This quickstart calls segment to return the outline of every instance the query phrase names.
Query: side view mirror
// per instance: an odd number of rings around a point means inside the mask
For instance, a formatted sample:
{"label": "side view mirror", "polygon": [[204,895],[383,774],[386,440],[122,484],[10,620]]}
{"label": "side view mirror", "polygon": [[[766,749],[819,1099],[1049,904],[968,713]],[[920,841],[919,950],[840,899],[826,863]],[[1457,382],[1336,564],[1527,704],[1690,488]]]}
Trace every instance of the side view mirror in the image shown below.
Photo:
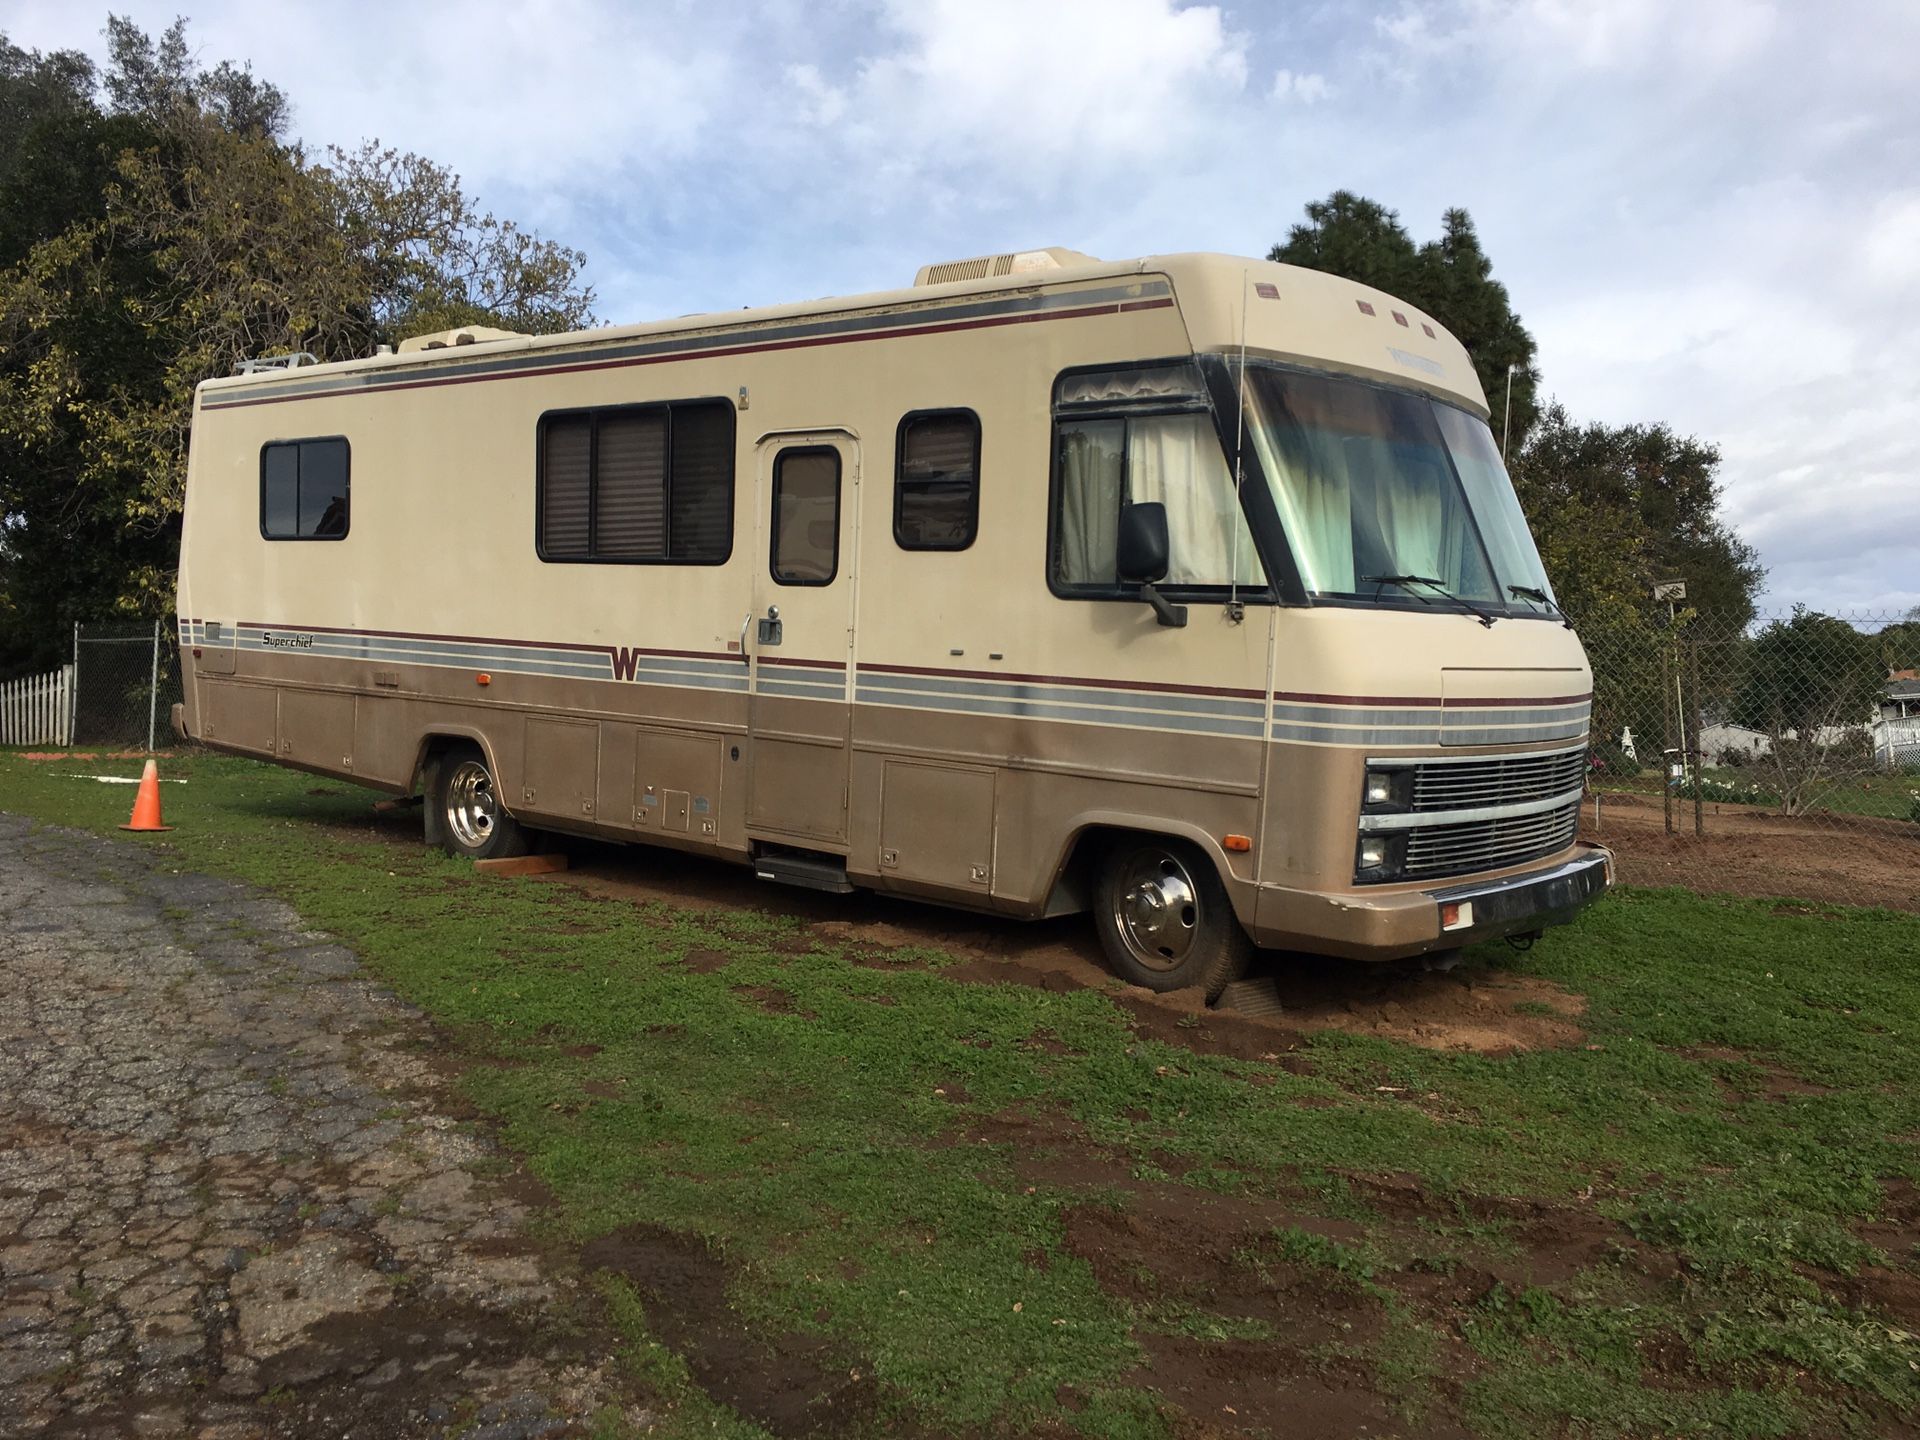
{"label": "side view mirror", "polygon": [[1122,581],[1149,584],[1162,580],[1168,571],[1170,560],[1170,542],[1165,506],[1158,502],[1138,502],[1123,507],[1120,516],[1116,549],[1117,572]]}
{"label": "side view mirror", "polygon": [[1116,543],[1116,570],[1120,580],[1140,585],[1141,598],[1150,605],[1162,626],[1181,627],[1187,623],[1187,607],[1170,604],[1155,588],[1155,583],[1166,577],[1170,564],[1170,541],[1165,505],[1158,502],[1138,502],[1125,506],[1121,511]]}

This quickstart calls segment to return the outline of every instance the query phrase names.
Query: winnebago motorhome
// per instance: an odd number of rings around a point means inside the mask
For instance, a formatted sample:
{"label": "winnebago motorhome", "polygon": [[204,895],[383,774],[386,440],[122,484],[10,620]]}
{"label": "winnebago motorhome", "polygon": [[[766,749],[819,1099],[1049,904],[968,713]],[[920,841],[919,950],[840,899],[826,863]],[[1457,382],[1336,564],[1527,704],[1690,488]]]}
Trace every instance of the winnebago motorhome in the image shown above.
{"label": "winnebago motorhome", "polygon": [[1367,959],[1415,955],[1563,922],[1607,885],[1609,856],[1575,839],[1592,681],[1580,643],[1560,615],[1486,422],[1486,400],[1463,348],[1433,319],[1383,293],[1315,271],[1209,254],[1110,263],[1051,249],[930,266],[905,290],[552,337],[453,331],[354,362],[252,371],[202,384],[196,398],[179,586],[186,697],[176,727],[213,747],[424,798],[427,838],[472,857],[514,853],[535,829],[657,844],[753,864],[762,877],[832,890],[866,887],[1024,918],[1090,909],[1116,971],[1154,989],[1225,986],[1256,944]]}

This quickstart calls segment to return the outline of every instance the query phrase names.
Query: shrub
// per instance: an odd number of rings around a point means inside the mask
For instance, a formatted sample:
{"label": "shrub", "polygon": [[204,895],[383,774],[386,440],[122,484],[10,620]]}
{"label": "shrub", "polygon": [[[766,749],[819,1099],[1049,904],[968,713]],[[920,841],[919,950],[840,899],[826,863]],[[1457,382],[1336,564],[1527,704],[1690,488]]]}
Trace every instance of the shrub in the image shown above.
{"label": "shrub", "polygon": [[1591,767],[1596,774],[1619,777],[1630,777],[1638,775],[1642,769],[1641,764],[1624,750],[1618,743],[1609,739],[1601,739],[1593,744]]}

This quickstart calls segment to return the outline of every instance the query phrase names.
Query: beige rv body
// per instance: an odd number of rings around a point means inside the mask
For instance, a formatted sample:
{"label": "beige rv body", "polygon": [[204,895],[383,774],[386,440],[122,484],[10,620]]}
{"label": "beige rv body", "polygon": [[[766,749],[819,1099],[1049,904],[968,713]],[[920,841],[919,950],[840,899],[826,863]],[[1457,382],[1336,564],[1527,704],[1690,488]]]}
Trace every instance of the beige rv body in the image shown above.
{"label": "beige rv body", "polygon": [[[208,745],[404,793],[417,789],[434,747],[462,737],[483,746],[507,809],[529,826],[747,859],[765,847],[837,858],[854,884],[1023,917],[1084,905],[1074,859],[1085,836],[1130,830],[1191,840],[1217,865],[1238,919],[1258,943],[1375,959],[1446,947],[1444,896],[1592,859],[1573,839],[1516,864],[1401,883],[1355,884],[1360,779],[1369,763],[1584,755],[1591,673],[1572,630],[1537,618],[1484,626],[1446,606],[1372,610],[1296,604],[1194,605],[1185,628],[1167,628],[1139,601],[1059,598],[1046,575],[1053,388],[1063,370],[1209,354],[1266,358],[1433,394],[1484,417],[1485,401],[1465,352],[1441,326],[1393,298],[1314,271],[1211,255],[1099,264],[1066,254],[1066,264],[875,295],[552,337],[496,339],[204,383],[197,396],[178,591],[187,697],[179,725]],[[735,406],[731,558],[718,565],[548,563],[535,552],[536,427],[553,410],[717,397]],[[956,552],[902,550],[893,537],[896,434],[906,414],[966,407],[980,418],[978,538]],[[837,574],[826,585],[784,587],[769,573],[769,483],[776,455],[795,446],[829,449],[842,465]],[[333,435],[351,444],[351,526],[333,543],[281,543],[261,536],[262,446]]]}

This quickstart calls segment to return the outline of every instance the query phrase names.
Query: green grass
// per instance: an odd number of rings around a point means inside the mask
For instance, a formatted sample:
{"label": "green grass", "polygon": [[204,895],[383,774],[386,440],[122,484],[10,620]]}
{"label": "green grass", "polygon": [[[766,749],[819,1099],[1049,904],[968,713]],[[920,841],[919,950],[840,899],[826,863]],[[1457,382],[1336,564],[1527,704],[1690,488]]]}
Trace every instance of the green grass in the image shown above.
{"label": "green grass", "polygon": [[[1845,1278],[1869,1266],[1914,1268],[1862,1239],[1891,1179],[1920,1177],[1920,917],[1624,890],[1522,957],[1487,948],[1465,963],[1522,970],[1587,996],[1584,1044],[1500,1058],[1437,1052],[1332,1031],[1311,1037],[1290,1058],[1304,1073],[1141,1040],[1107,993],[956,984],[928,951],[909,969],[871,969],[779,908],[719,910],[609,901],[551,881],[476,881],[467,865],[402,842],[400,821],[373,822],[366,791],[237,760],[198,757],[166,765],[168,835],[137,840],[178,864],[272,887],[436,1020],[468,1068],[461,1085],[557,1197],[543,1225],[569,1246],[637,1222],[702,1234],[731,1269],[733,1305],[766,1331],[820,1332],[880,1382],[883,1403],[938,1431],[1159,1437],[1179,1428],[1139,1369],[1155,1333],[1249,1344],[1281,1331],[1185,1293],[1147,1302],[1114,1294],[1064,1242],[1073,1207],[1187,1193],[1281,1200],[1300,1221],[1357,1227],[1352,1242],[1290,1224],[1224,1240],[1220,1259],[1275,1276],[1312,1271],[1383,1315],[1367,1364],[1409,1436],[1443,1408],[1485,1436],[1865,1434],[1920,1401],[1920,1349],[1902,1317],[1844,1303]],[[593,1287],[634,1383],[657,1398],[670,1435],[760,1433],[704,1394],[630,1286],[605,1275]],[[0,756],[0,809],[104,832],[124,820],[130,789],[58,777],[73,766]],[[966,1142],[968,1128],[1011,1115],[1102,1149],[1116,1178],[1096,1186],[1031,1179],[1032,1145]],[[1540,1216],[1608,1240],[1573,1270],[1547,1271]],[[730,963],[706,974],[682,962],[689,949],[720,950]],[[1424,1197],[1418,1217],[1395,1211],[1381,1181]]]}

